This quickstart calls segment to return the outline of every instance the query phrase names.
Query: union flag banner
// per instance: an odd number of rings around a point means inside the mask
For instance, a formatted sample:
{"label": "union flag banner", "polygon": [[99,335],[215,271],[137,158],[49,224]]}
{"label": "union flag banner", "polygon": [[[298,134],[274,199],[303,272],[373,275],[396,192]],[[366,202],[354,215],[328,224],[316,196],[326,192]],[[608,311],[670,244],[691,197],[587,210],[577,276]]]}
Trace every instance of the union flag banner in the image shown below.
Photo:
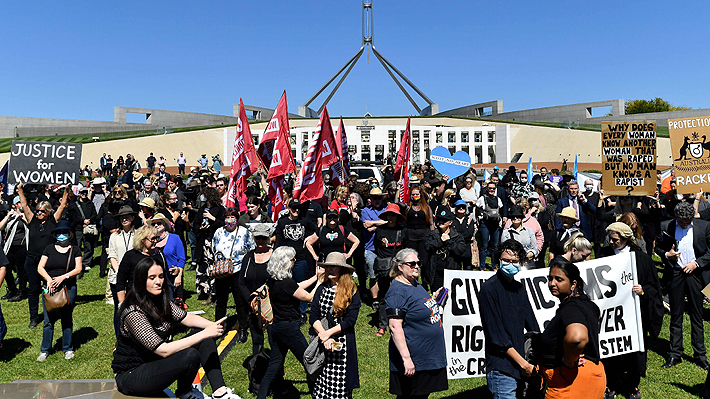
{"label": "union flag banner", "polygon": [[231,165],[228,195],[226,202],[226,207],[235,207],[240,196],[246,192],[248,177],[255,173],[258,168],[258,164],[256,152],[242,98],[240,98],[240,104],[238,121]]}
{"label": "union flag banner", "polygon": [[403,135],[397,157],[395,168],[395,175],[401,186],[399,198],[401,202],[409,202],[409,195],[410,191],[409,186],[409,173],[411,166],[411,138],[410,123],[411,117],[409,117],[407,123],[405,131]]}
{"label": "union flag banner", "polygon": [[334,187],[344,184],[350,172],[349,157],[347,140],[343,120],[341,115],[339,126],[336,134],[335,141],[337,148],[338,161],[331,166],[330,171],[331,181]]}
{"label": "union flag banner", "polygon": [[312,199],[322,198],[324,189],[323,184],[322,169],[327,167],[337,161],[335,152],[337,148],[333,131],[327,109],[325,106],[302,167],[294,185],[293,197],[298,199],[302,202]]}
{"label": "union flag banner", "polygon": [[268,181],[268,194],[270,201],[272,205],[272,219],[274,223],[278,221],[279,215],[285,206],[284,201],[284,191],[283,187],[284,183],[284,176],[279,176]]}
{"label": "union flag banner", "polygon": [[290,131],[286,96],[286,92],[284,91],[273,116],[267,126],[262,137],[258,150],[258,154],[262,162],[268,171],[267,180],[295,171],[295,164],[291,150],[290,141]]}

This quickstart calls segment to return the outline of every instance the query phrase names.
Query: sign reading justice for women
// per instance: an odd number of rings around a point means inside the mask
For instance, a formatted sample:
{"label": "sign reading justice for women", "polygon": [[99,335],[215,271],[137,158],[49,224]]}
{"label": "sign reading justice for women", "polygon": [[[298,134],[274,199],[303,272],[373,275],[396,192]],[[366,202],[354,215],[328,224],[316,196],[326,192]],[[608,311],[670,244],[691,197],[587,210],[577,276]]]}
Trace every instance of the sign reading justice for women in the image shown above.
{"label": "sign reading justice for women", "polygon": [[608,195],[654,195],[656,188],[656,121],[630,121],[626,122],[602,122],[602,154],[603,170],[602,177],[604,193]]}
{"label": "sign reading justice for women", "polygon": [[[644,346],[639,297],[632,293],[632,286],[637,282],[635,253],[623,253],[614,256],[576,263],[585,282],[585,292],[600,309],[599,332],[599,351],[601,359],[644,350]],[[444,308],[444,328],[448,379],[485,377],[485,341],[478,303],[478,294],[483,283],[496,273],[488,271],[467,271],[445,270],[443,285],[449,289],[449,297]],[[520,271],[514,278],[523,284],[540,329],[544,330],[549,322],[555,315],[559,302],[550,292],[547,284],[549,268]],[[516,310],[502,306],[501,317]]]}
{"label": "sign reading justice for women", "polygon": [[61,185],[70,184],[78,184],[80,175],[81,163],[82,144],[74,143],[46,142],[13,141],[9,166],[8,183],[15,184],[21,181],[25,184],[57,184]]}
{"label": "sign reading justice for women", "polygon": [[693,194],[701,191],[710,191],[710,143],[708,139],[710,135],[710,117],[691,117],[693,118],[668,119],[668,126],[678,194]]}

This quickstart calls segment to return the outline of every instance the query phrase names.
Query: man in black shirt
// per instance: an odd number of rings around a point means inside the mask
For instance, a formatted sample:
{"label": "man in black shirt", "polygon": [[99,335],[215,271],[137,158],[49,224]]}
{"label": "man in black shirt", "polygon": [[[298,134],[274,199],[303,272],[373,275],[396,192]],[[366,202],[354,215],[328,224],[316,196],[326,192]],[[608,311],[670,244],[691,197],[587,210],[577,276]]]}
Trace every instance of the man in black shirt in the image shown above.
{"label": "man in black shirt", "polygon": [[149,157],[146,160],[148,171],[149,174],[153,174],[155,172],[155,168],[156,158],[154,157],[152,152],[151,152]]}
{"label": "man in black shirt", "polygon": [[[71,203],[68,210],[68,218],[75,234],[77,245],[83,246],[82,259],[82,271],[77,278],[83,278],[83,272],[90,269],[93,257],[95,242],[97,242],[97,235],[98,231],[97,226],[99,219],[93,203],[88,198],[88,193],[89,189],[83,186],[79,191],[79,195],[75,202]],[[93,226],[93,231],[91,228],[87,229],[87,235],[83,230],[89,226]]]}
{"label": "man in black shirt", "polygon": [[539,327],[528,299],[524,286],[513,278],[520,269],[521,260],[525,259],[525,251],[522,245],[511,238],[498,247],[498,256],[500,263],[497,273],[482,285],[478,296],[479,308],[485,340],[486,366],[488,388],[494,397],[509,398],[521,397],[521,378],[532,374],[533,366],[523,358],[525,338],[524,331],[539,331]]}
{"label": "man in black shirt", "polygon": [[[294,279],[298,282],[305,281],[308,277],[308,264],[307,260],[308,252],[305,246],[305,239],[313,233],[316,229],[314,225],[306,221],[301,215],[302,204],[296,199],[291,199],[288,204],[289,215],[278,220],[275,232],[276,237],[275,248],[286,246],[292,247],[296,251],[295,264],[292,271]],[[302,324],[307,318],[306,313],[308,306],[308,302],[301,302]]]}

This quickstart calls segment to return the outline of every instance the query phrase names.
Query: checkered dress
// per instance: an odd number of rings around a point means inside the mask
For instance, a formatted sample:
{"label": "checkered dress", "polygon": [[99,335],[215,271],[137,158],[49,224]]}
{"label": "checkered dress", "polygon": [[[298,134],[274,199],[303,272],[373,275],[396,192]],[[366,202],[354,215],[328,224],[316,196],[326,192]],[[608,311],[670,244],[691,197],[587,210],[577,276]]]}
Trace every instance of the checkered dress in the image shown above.
{"label": "checkered dress", "polygon": [[[347,356],[346,339],[345,335],[342,334],[331,337],[343,344],[341,351],[325,351],[325,363],[321,373],[316,380],[312,397],[316,399],[325,399],[352,398],[352,391],[346,391],[346,366]],[[331,288],[326,288],[322,290],[319,303],[321,316],[328,314],[333,315],[333,307],[335,296],[335,291]],[[340,318],[335,318],[335,323],[340,325]]]}

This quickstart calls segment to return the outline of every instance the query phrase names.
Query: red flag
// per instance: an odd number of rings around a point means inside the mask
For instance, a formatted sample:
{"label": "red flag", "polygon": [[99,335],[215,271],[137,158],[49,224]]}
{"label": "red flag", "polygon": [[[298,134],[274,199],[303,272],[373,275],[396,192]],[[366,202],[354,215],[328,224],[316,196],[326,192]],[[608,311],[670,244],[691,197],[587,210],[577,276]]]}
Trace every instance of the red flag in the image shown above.
{"label": "red flag", "polygon": [[226,201],[226,207],[235,207],[240,196],[246,193],[248,177],[255,173],[258,168],[258,163],[254,144],[243,102],[240,97],[239,117],[236,132],[235,142],[232,157],[229,186],[229,194]]}
{"label": "red flag", "polygon": [[328,112],[325,106],[320,119],[320,120],[302,167],[294,185],[293,197],[298,199],[302,202],[312,199],[317,199],[323,197],[323,184],[322,169],[331,165],[338,160],[335,153],[337,147]]}
{"label": "red flag", "polygon": [[343,120],[341,115],[339,125],[335,139],[339,160],[332,165],[330,169],[331,181],[334,187],[344,184],[350,172],[349,157],[347,140]]}
{"label": "red flag", "polygon": [[262,137],[258,150],[258,154],[262,162],[269,172],[266,180],[295,171],[295,164],[291,150],[290,141],[290,132],[287,107],[286,92],[284,92],[273,116],[269,122]]}
{"label": "red flag", "polygon": [[277,222],[279,217],[280,212],[284,209],[285,205],[283,199],[284,201],[284,189],[283,191],[284,177],[280,176],[269,181],[268,194],[270,201],[272,205],[272,218],[273,222]]}
{"label": "red flag", "polygon": [[411,166],[411,140],[410,121],[411,117],[409,117],[407,123],[397,156],[395,168],[395,175],[402,186],[399,197],[400,202],[409,202],[409,173]]}

